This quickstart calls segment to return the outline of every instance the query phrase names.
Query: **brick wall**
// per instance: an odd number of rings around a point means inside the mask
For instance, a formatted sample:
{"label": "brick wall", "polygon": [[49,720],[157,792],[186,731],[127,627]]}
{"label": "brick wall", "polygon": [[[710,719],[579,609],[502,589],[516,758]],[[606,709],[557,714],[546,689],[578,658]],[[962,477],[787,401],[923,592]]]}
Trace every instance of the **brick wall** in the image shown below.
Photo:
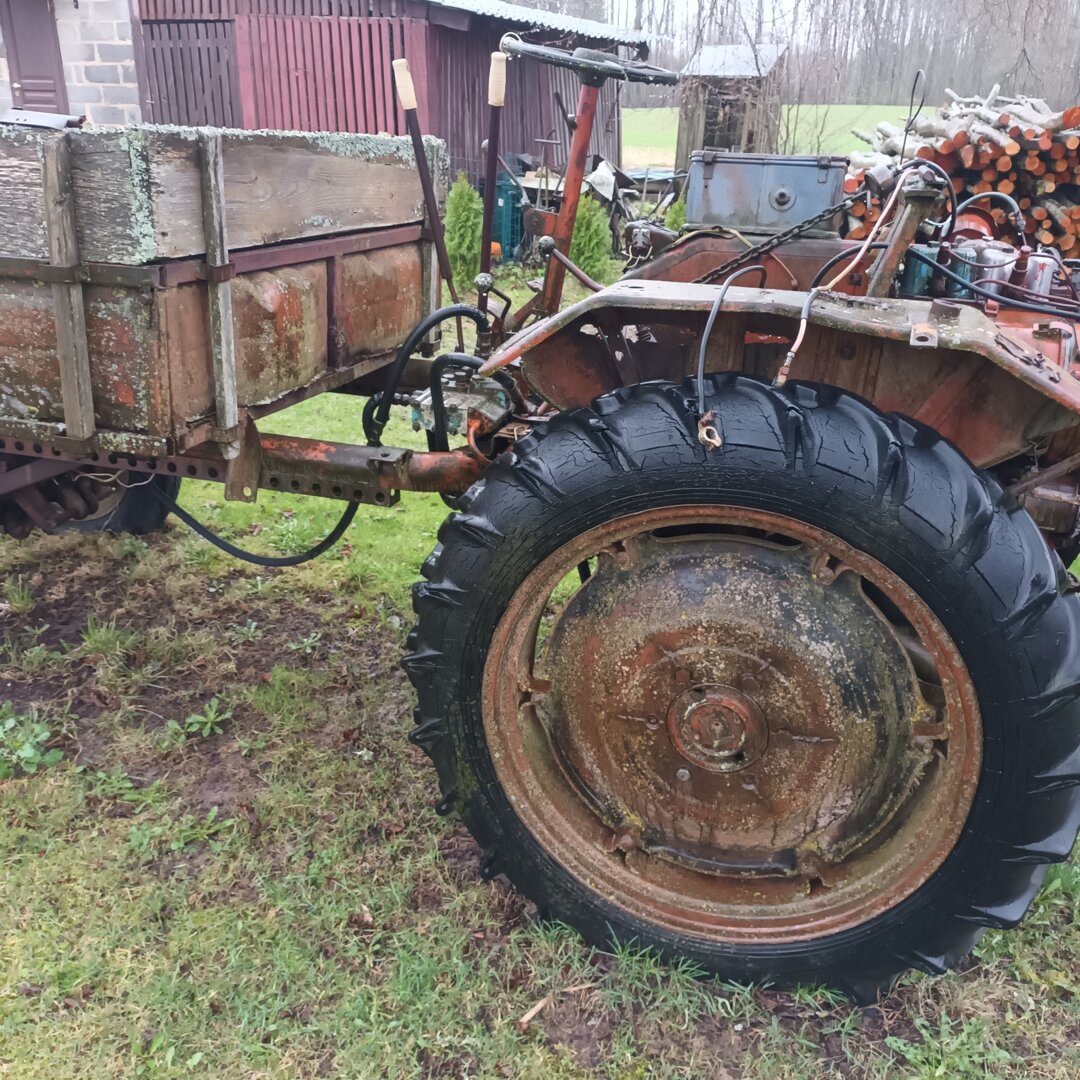
{"label": "brick wall", "polygon": [[90,122],[97,124],[121,124],[138,123],[141,117],[134,59],[128,0],[81,0],[77,10],[71,3],[56,4],[57,24],[71,113],[85,113]]}
{"label": "brick wall", "polygon": [[[56,20],[70,109],[73,114],[85,114],[90,122],[97,124],[121,124],[138,123],[141,117],[133,51],[128,0],[81,0],[77,9],[70,0],[56,4]],[[11,106],[9,78],[3,43],[0,41],[0,112]]]}

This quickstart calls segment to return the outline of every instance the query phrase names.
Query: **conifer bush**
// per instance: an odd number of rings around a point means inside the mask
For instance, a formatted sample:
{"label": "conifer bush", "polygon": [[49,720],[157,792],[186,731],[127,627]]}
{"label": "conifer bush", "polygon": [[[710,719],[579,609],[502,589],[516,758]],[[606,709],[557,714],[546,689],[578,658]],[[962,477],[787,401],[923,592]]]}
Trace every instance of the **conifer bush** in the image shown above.
{"label": "conifer bush", "polygon": [[587,274],[597,280],[604,281],[610,276],[612,238],[607,213],[604,207],[589,194],[580,199],[569,256],[571,260]]}
{"label": "conifer bush", "polygon": [[448,195],[445,220],[446,245],[455,285],[461,294],[465,294],[471,287],[479,268],[483,218],[483,204],[480,195],[472,186],[464,173],[460,171]]}

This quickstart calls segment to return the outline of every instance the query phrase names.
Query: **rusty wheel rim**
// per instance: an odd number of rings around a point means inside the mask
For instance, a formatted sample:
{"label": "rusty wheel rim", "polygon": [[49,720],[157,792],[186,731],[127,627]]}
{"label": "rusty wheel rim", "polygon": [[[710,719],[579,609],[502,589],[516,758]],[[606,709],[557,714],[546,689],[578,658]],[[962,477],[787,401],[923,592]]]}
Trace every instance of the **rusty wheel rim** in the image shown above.
{"label": "rusty wheel rim", "polygon": [[[971,676],[945,628],[921,598],[884,565],[826,531],[780,515],[742,508],[681,506],[656,509],[614,520],[577,536],[536,567],[518,587],[493,635],[483,674],[482,713],[488,747],[500,786],[524,825],[549,855],[581,883],[632,914],[671,930],[730,942],[785,943],[849,929],[892,908],[926,882],[955,847],[974,798],[981,762],[981,724]],[[568,576],[585,563],[592,574],[576,588]]]}

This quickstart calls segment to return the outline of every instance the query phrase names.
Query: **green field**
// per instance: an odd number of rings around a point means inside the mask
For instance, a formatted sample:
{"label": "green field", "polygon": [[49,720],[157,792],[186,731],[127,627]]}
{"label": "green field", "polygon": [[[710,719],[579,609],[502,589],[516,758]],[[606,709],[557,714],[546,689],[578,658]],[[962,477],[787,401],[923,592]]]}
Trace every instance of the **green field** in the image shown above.
{"label": "green field", "polygon": [[[790,143],[782,148],[784,152],[804,154],[832,154],[845,155],[868,146],[850,134],[852,127],[870,129],[880,120],[903,122],[904,107],[894,105],[789,105],[784,107],[783,132],[790,132]],[[670,166],[674,163],[678,124],[678,109],[673,108],[624,109],[622,114],[624,162],[629,166],[661,165]]]}

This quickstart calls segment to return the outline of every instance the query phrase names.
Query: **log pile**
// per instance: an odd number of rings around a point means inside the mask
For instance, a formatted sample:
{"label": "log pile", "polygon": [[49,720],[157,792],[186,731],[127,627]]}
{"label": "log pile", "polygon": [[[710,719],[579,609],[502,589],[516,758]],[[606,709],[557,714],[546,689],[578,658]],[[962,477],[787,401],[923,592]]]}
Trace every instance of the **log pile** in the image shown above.
{"label": "log pile", "polygon": [[[869,144],[873,152],[852,154],[848,191],[857,190],[865,170],[886,161],[915,158],[936,162],[950,174],[958,199],[997,191],[1014,198],[1024,213],[1029,244],[1052,246],[1064,253],[1080,256],[1080,106],[1054,112],[1046,102],[1032,97],[1002,97],[996,85],[987,97],[964,97],[946,89],[949,103],[934,116],[917,116],[907,130],[887,122],[879,123],[873,132],[853,131],[856,136]],[[847,234],[850,239],[863,239],[881,209],[873,203],[856,205],[849,216]],[[978,204],[1004,225],[1010,211],[995,199]]]}

